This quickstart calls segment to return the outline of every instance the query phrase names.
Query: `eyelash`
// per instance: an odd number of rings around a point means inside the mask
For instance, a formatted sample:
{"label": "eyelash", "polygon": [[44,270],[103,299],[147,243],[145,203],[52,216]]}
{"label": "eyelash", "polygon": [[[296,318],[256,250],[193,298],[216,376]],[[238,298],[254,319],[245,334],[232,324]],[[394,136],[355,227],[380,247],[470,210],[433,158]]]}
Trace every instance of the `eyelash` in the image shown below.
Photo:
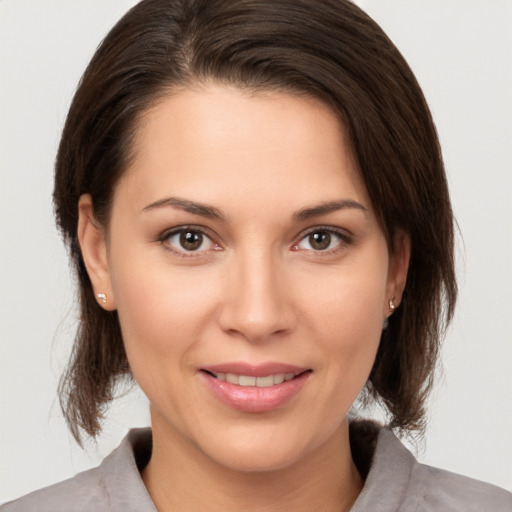
{"label": "eyelash", "polygon": [[[188,232],[200,234],[204,238],[202,244],[206,238],[214,246],[213,251],[221,251],[222,249],[213,239],[206,229],[199,226],[190,225],[177,227],[163,232],[157,239],[165,249],[180,257],[197,257],[202,253],[207,251],[195,250],[188,251],[184,248],[181,250],[173,249],[167,242],[171,237]],[[315,226],[300,235],[300,238],[292,244],[292,251],[300,251],[299,245],[311,235],[315,233],[320,233],[327,234],[331,236],[333,235],[339,239],[339,243],[334,248],[321,250],[309,249],[312,253],[320,255],[328,255],[336,253],[352,243],[352,237],[348,235],[345,231],[331,227]]]}
{"label": "eyelash", "polygon": [[301,235],[298,241],[292,245],[292,250],[300,250],[299,244],[305,240],[311,235],[315,233],[323,233],[331,236],[333,235],[340,240],[339,242],[334,248],[321,250],[310,249],[309,251],[317,255],[331,255],[343,250],[353,242],[352,237],[350,236],[343,230],[325,226],[316,226],[311,228]]}
{"label": "eyelash", "polygon": [[187,226],[181,226],[165,231],[159,236],[158,240],[164,248],[166,250],[179,257],[196,257],[205,251],[198,250],[194,251],[192,250],[188,251],[185,249],[180,250],[172,248],[167,242],[171,237],[182,234],[187,232],[200,234],[203,238],[203,244],[205,239],[208,240],[214,247],[213,251],[219,251],[223,249],[213,240],[211,235],[203,228],[198,226],[189,225]]}

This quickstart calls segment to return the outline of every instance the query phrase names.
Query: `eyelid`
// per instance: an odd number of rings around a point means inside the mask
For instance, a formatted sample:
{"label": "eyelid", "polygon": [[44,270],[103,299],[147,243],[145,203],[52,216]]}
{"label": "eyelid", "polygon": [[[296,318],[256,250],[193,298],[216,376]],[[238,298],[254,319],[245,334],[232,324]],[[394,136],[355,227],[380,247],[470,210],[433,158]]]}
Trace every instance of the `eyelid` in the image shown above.
{"label": "eyelid", "polygon": [[[203,226],[189,224],[185,224],[164,230],[158,237],[157,241],[167,250],[181,257],[195,257],[202,256],[206,253],[212,250],[215,251],[222,250],[221,246],[216,241],[210,230]],[[176,249],[165,243],[172,236],[182,233],[185,231],[191,231],[199,233],[209,240],[214,247],[210,249],[194,251],[189,251]]]}
{"label": "eyelid", "polygon": [[[320,225],[318,226],[314,226],[304,231],[297,237],[295,242],[292,245],[292,250],[299,250],[298,245],[307,237],[311,234],[317,232],[325,232],[334,235],[338,237],[343,241],[345,245],[351,244],[353,240],[353,234],[348,231],[348,230],[337,227],[331,226]],[[336,247],[332,249],[322,250],[317,250],[311,249],[310,251],[315,253],[322,254],[331,254],[336,251],[341,249],[340,247]]]}
{"label": "eyelid", "polygon": [[[179,256],[188,257],[197,257],[211,251],[219,251],[223,249],[216,240],[217,237],[213,234],[210,229],[200,225],[189,224],[179,225],[162,231],[157,238],[157,241],[167,250]],[[311,249],[310,252],[321,254],[331,254],[343,248],[342,246],[351,244],[353,240],[353,234],[346,229],[333,226],[322,225],[313,226],[301,232],[296,238],[292,245],[292,250],[296,251],[301,250],[298,246],[306,237],[315,232],[325,232],[336,236],[341,239],[341,243],[335,248],[323,250],[317,250]],[[214,247],[210,249],[194,251],[181,250],[173,248],[170,245],[165,243],[170,237],[188,230],[200,233],[209,240]]]}

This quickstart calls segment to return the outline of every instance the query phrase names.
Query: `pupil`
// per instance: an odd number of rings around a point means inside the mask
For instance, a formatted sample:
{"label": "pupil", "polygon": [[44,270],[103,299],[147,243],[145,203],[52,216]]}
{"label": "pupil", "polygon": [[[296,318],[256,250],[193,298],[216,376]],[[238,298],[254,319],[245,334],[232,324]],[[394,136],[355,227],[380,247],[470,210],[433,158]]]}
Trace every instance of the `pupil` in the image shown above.
{"label": "pupil", "polygon": [[318,232],[312,233],[309,237],[310,243],[313,248],[317,250],[324,250],[329,247],[331,240],[331,234],[324,232]]}
{"label": "pupil", "polygon": [[202,245],[203,237],[201,233],[191,231],[187,231],[180,234],[180,244],[184,249],[193,251],[198,249]]}

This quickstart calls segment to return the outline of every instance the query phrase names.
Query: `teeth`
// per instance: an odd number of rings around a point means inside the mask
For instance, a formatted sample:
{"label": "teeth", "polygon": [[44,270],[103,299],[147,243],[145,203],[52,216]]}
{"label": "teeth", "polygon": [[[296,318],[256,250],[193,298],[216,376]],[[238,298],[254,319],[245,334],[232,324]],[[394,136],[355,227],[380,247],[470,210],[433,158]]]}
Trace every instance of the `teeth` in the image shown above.
{"label": "teeth", "polygon": [[229,373],[214,373],[215,377],[219,380],[246,387],[270,387],[274,385],[283,383],[285,381],[289,381],[295,377],[294,373],[283,374],[283,373],[259,377],[240,375]]}
{"label": "teeth", "polygon": [[255,386],[256,384],[256,377],[252,376],[245,376],[241,375],[240,377],[239,375],[239,380],[238,384],[242,386]]}
{"label": "teeth", "polygon": [[255,379],[257,388],[258,387],[269,387],[274,385],[274,378],[273,374],[265,377],[258,377]]}
{"label": "teeth", "polygon": [[237,375],[228,373],[227,372],[225,380],[230,383],[237,384],[239,384],[239,378]]}
{"label": "teeth", "polygon": [[284,382],[285,378],[284,374],[278,374],[274,375],[274,384],[279,384],[283,382]]}

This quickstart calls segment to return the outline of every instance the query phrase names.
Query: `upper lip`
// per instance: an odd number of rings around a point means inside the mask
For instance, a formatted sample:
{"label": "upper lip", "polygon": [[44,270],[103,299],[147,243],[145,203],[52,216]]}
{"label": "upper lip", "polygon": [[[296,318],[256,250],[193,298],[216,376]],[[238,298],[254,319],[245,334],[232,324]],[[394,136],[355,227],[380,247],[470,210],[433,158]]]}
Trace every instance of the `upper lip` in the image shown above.
{"label": "upper lip", "polygon": [[306,367],[301,367],[289,364],[277,362],[269,362],[258,364],[252,364],[244,362],[228,362],[199,368],[212,374],[221,373],[229,373],[239,375],[259,377],[264,377],[269,375],[294,373],[298,375],[310,369]]}

